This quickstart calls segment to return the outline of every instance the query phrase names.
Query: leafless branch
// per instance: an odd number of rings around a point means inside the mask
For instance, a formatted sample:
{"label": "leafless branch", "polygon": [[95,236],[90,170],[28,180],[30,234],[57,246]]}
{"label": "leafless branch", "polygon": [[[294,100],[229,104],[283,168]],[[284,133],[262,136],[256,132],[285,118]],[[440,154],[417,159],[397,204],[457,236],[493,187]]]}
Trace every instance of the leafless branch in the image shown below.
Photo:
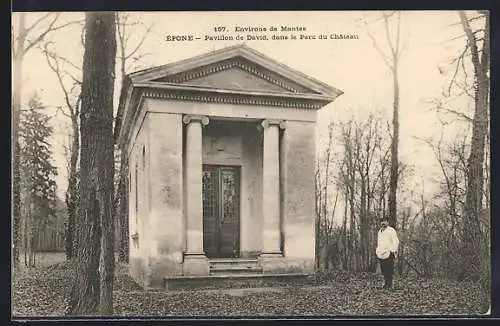
{"label": "leafless branch", "polygon": [[369,37],[372,41],[373,45],[375,48],[380,54],[386,65],[392,69],[392,63],[390,57],[385,54],[379,46],[375,38],[371,32],[366,22],[364,22],[367,33]]}
{"label": "leafless branch", "polygon": [[464,119],[465,120],[472,123],[473,121],[473,119],[465,114],[464,113],[451,109],[442,107],[438,109],[455,115],[457,116]]}
{"label": "leafless branch", "polygon": [[[384,19],[384,15],[376,15],[376,16],[373,20],[369,21],[366,19],[362,18],[358,21],[361,21],[369,25],[375,23],[376,23],[383,20]],[[385,14],[387,17],[388,18],[392,17],[393,15],[397,13],[397,11],[391,11],[389,12],[385,12]]]}
{"label": "leafless branch", "polygon": [[72,62],[66,58],[61,56],[54,52],[55,53],[52,53],[54,57],[55,57],[60,60],[69,65],[73,68],[81,72],[82,71],[82,67]]}
{"label": "leafless branch", "polygon": [[57,56],[50,52],[48,48],[48,44],[45,44],[44,55],[45,53],[46,60],[50,69],[55,73],[60,87],[64,94],[65,101],[67,106],[70,111],[70,115],[66,115],[72,119],[75,115],[74,105],[71,102],[69,92],[66,86],[63,81],[62,74]]}
{"label": "leafless branch", "polygon": [[467,36],[468,44],[470,48],[471,51],[472,61],[475,69],[480,66],[480,60],[478,54],[478,50],[476,37],[470,26],[464,11],[460,11],[459,14],[465,32]]}
{"label": "leafless branch", "polygon": [[[467,37],[465,33],[463,33],[446,40],[438,43],[443,44],[455,41],[456,40],[462,40]],[[480,29],[473,31],[473,34],[477,34],[486,31],[483,29]]]}
{"label": "leafless branch", "polygon": [[[52,15],[55,13],[49,12],[38,19],[30,26],[25,29],[26,33],[28,33],[33,29],[40,23],[50,16],[51,15]],[[56,13],[55,15],[57,16],[56,19],[60,14],[61,13]]]}
{"label": "leafless branch", "polygon": [[459,57],[455,59],[456,63],[455,69],[452,78],[448,87],[448,95],[449,93],[450,95],[452,86],[455,82],[458,72],[460,66],[460,62],[463,61],[465,55],[468,49],[468,45],[466,45],[466,46],[462,52],[459,56]]}
{"label": "leafless branch", "polygon": [[[384,20],[384,24],[385,28],[384,28],[386,36],[387,41],[392,54],[393,59],[395,57],[396,57],[398,50],[394,45],[391,38],[390,34],[390,30],[389,26],[388,17],[384,12],[383,14]],[[398,45],[399,43],[399,26],[398,28],[398,36],[396,42]]]}
{"label": "leafless branch", "polygon": [[52,115],[51,114],[50,119],[54,118],[55,117],[60,113],[65,116],[69,118],[71,118],[71,117],[68,113],[63,110],[61,106],[57,106],[56,108],[56,112]]}
{"label": "leafless branch", "polygon": [[144,34],[144,35],[140,41],[135,48],[126,55],[125,56],[125,60],[126,60],[135,55],[136,52],[141,48],[143,44],[146,39],[146,37],[150,32],[152,29],[154,25],[152,23],[147,29]]}
{"label": "leafless branch", "polygon": [[[468,18],[467,20],[470,22],[474,21],[478,19],[484,18],[487,14],[483,14],[481,15],[480,15]],[[462,22],[456,22],[444,26],[445,28],[450,27],[456,26],[458,25],[462,25]]]}
{"label": "leafless branch", "polygon": [[57,14],[54,18],[49,25],[46,30],[39,34],[33,41],[29,42],[25,49],[24,50],[25,54],[27,52],[41,41],[42,41],[47,34],[54,31],[59,30],[66,27],[80,22],[80,20],[76,21],[71,21],[64,24],[58,26],[54,26],[58,19],[60,14]]}

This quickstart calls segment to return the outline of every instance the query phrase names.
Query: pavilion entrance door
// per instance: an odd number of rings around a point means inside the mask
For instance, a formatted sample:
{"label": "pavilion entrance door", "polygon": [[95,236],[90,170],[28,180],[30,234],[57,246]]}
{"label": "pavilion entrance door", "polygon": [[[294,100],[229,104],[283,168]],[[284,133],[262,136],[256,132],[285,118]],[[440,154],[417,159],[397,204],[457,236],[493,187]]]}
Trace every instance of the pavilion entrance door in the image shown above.
{"label": "pavilion entrance door", "polygon": [[205,253],[208,258],[234,258],[239,257],[240,229],[240,166],[203,165],[203,178],[202,182],[203,196],[203,244]]}

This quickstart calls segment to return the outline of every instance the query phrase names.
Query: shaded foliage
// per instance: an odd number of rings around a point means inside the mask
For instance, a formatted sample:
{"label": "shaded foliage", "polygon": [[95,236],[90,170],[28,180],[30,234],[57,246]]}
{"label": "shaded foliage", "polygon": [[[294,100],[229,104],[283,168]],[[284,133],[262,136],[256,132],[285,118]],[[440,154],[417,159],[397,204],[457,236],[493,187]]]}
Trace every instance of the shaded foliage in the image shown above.
{"label": "shaded foliage", "polygon": [[35,258],[36,246],[40,232],[45,226],[50,216],[55,216],[56,196],[56,183],[54,179],[57,174],[57,169],[51,163],[52,151],[49,139],[53,132],[49,124],[50,117],[43,111],[44,107],[35,95],[30,100],[26,109],[21,112],[19,130],[20,159],[19,164],[19,170],[23,177],[20,183],[20,193],[24,204],[20,211],[22,230],[22,245],[25,255],[25,266],[35,266]]}

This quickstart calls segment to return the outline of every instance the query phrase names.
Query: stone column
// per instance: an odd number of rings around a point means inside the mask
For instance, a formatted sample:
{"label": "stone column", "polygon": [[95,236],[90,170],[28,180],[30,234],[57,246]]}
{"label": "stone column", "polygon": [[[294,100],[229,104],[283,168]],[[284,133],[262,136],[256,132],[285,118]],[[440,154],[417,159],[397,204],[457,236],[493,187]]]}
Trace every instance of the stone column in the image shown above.
{"label": "stone column", "polygon": [[265,120],[260,124],[263,128],[264,137],[263,144],[263,236],[263,246],[261,255],[263,258],[270,257],[278,257],[282,255],[280,248],[280,158],[280,145],[279,128],[284,129],[286,124],[282,121],[272,120]]}
{"label": "stone column", "polygon": [[186,250],[184,260],[184,275],[208,275],[209,271],[208,261],[203,250],[203,214],[202,191],[202,127],[209,123],[208,117],[204,116],[187,115],[183,117],[183,121],[186,125],[186,131],[185,162],[184,166],[186,194],[186,203],[185,207],[186,211],[186,230],[187,234],[186,241]]}

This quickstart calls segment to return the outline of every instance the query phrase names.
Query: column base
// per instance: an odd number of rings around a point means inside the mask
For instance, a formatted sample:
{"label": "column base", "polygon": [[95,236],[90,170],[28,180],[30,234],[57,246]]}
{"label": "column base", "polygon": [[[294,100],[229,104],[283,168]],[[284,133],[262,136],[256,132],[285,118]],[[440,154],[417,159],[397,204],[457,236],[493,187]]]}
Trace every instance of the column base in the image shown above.
{"label": "column base", "polygon": [[204,276],[209,275],[209,261],[204,254],[185,254],[184,258],[183,269],[183,275],[188,276]]}
{"label": "column base", "polygon": [[262,253],[259,257],[259,263],[262,268],[263,273],[280,273],[285,271],[286,267],[285,258],[281,252],[273,252],[271,253]]}

